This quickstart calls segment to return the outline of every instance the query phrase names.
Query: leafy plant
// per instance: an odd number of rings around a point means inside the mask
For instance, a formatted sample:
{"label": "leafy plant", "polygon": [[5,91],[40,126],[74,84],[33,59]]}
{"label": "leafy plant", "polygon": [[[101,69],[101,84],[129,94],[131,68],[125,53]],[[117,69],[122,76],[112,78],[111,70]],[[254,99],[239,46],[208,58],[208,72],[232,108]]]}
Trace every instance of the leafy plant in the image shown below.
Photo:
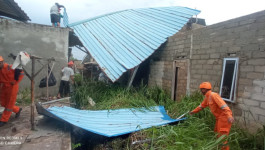
{"label": "leafy plant", "polygon": [[81,143],[77,143],[77,144],[72,143],[72,149],[74,150],[80,147],[81,147]]}
{"label": "leafy plant", "polygon": [[31,92],[29,88],[26,88],[24,89],[18,93],[17,97],[17,101],[16,101],[18,105],[27,105],[31,103]]}

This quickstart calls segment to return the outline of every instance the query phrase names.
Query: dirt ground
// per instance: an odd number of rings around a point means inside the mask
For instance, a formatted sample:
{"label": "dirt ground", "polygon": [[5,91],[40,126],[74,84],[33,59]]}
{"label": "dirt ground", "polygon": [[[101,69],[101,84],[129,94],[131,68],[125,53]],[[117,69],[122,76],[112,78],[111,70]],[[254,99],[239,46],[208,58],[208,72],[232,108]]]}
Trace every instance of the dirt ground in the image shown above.
{"label": "dirt ground", "polygon": [[[0,149],[3,150],[71,150],[71,142],[70,129],[69,125],[67,125],[54,119],[37,114],[36,109],[35,110],[35,130],[31,130],[30,116],[31,112],[30,110],[30,106],[24,106],[19,118],[14,118],[15,114],[12,115],[8,123],[2,127],[0,127]],[[0,108],[0,115],[2,112],[3,108]]]}

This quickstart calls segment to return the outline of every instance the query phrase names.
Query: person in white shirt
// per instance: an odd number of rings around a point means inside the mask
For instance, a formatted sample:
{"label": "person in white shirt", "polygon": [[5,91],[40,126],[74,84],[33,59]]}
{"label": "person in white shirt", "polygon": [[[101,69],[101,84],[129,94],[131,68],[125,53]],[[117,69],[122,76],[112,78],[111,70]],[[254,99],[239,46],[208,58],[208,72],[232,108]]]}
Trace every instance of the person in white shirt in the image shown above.
{"label": "person in white shirt", "polygon": [[71,79],[73,83],[74,81],[74,72],[72,68],[74,64],[73,61],[71,61],[68,63],[68,67],[64,67],[62,70],[62,76],[63,74],[60,84],[59,91],[57,97],[59,99],[64,96],[69,96],[70,90],[70,79]]}
{"label": "person in white shirt", "polygon": [[61,19],[60,12],[60,8],[63,7],[64,7],[64,6],[57,3],[56,3],[51,7],[50,11],[50,15],[51,21],[53,27],[57,26],[60,27],[60,17]]}

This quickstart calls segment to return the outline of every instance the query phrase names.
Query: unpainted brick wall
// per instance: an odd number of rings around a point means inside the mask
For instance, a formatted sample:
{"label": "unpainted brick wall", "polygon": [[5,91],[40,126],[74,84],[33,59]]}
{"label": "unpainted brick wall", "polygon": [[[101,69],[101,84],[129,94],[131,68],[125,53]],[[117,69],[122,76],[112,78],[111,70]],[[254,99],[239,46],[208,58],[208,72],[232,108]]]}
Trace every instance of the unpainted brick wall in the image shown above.
{"label": "unpainted brick wall", "polygon": [[[163,73],[159,76],[148,79],[150,84],[156,80],[162,80],[160,83],[165,81],[168,84],[159,84],[164,88],[171,91],[171,86],[172,76],[170,80],[169,77],[164,76],[172,74],[173,69],[171,69],[174,60],[185,59],[191,58],[190,79],[190,85],[189,85],[191,92],[198,90],[199,84],[204,81],[208,81],[212,83],[214,91],[219,93],[219,90],[222,76],[223,60],[224,58],[235,57],[239,57],[239,65],[236,98],[236,103],[228,103],[233,110],[236,120],[248,126],[248,127],[253,125],[252,121],[265,124],[265,11],[255,13],[209,26],[189,31],[184,29],[168,39],[166,44],[159,54],[161,62],[169,62],[164,66]],[[155,70],[156,66],[151,64],[151,69]],[[260,126],[255,123],[255,127]]]}

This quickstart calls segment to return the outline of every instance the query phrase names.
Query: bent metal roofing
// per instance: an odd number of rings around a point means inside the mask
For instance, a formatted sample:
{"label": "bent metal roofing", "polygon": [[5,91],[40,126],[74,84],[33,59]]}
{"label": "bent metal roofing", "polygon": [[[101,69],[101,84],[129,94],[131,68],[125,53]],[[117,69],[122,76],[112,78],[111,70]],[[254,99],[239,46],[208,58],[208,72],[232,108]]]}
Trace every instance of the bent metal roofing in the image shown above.
{"label": "bent metal roofing", "polygon": [[4,16],[15,19],[17,20],[27,22],[25,21],[30,21],[30,19],[27,15],[18,5],[14,0],[0,0],[0,16]]}
{"label": "bent metal roofing", "polygon": [[83,44],[105,73],[114,83],[124,72],[137,66],[146,59],[166,41],[169,36],[171,36],[180,30],[189,20],[194,15],[199,14],[199,10],[192,9],[185,7],[179,7],[174,7],[145,8],[137,9],[133,9],[121,11],[100,16],[68,25],[68,26],[72,28]]}
{"label": "bent metal roofing", "polygon": [[130,133],[155,126],[159,126],[180,121],[187,118],[177,119],[173,119],[168,116],[163,106],[155,106],[148,109],[144,108],[138,108],[109,110],[99,110],[95,111],[87,110],[80,110],[66,106],[62,107],[53,106],[55,107],[50,107],[44,110],[46,115],[53,117],[62,121],[64,121],[88,131],[101,135],[108,137],[112,137]]}

